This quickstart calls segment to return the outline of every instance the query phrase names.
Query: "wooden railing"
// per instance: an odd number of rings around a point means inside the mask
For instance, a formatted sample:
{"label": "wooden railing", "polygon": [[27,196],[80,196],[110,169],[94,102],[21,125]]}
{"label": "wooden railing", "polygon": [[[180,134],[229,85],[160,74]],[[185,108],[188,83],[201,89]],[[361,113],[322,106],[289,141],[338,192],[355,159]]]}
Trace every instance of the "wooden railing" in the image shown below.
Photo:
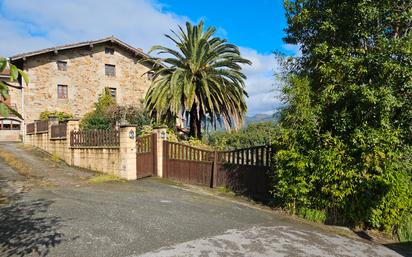
{"label": "wooden railing", "polygon": [[44,133],[48,133],[48,120],[39,120],[41,121],[36,121],[36,134]]}
{"label": "wooden railing", "polygon": [[26,134],[34,134],[35,132],[35,123],[30,123],[26,125]]}
{"label": "wooden railing", "polygon": [[219,156],[218,161],[224,163],[234,164],[239,165],[250,165],[254,166],[267,167],[271,165],[271,160],[273,155],[275,151],[273,146],[265,145],[267,146],[261,146],[234,150],[230,151],[223,151],[219,152]]}
{"label": "wooden railing", "polygon": [[152,151],[153,143],[152,141],[153,135],[146,135],[148,136],[138,137],[136,139],[136,153],[138,154],[147,153]]}
{"label": "wooden railing", "polygon": [[214,156],[214,152],[212,151],[197,148],[189,146],[184,144],[173,142],[167,142],[166,146],[167,148],[167,154],[168,154],[167,158],[170,159],[188,161],[206,161],[208,162],[213,161]]}
{"label": "wooden railing", "polygon": [[70,131],[70,146],[73,147],[117,147],[120,145],[120,136],[118,130],[110,130],[112,131],[104,130],[95,130],[91,131]]}
{"label": "wooden railing", "polygon": [[61,123],[63,124],[53,125],[51,127],[51,139],[66,139],[67,129],[67,124],[65,123]]}

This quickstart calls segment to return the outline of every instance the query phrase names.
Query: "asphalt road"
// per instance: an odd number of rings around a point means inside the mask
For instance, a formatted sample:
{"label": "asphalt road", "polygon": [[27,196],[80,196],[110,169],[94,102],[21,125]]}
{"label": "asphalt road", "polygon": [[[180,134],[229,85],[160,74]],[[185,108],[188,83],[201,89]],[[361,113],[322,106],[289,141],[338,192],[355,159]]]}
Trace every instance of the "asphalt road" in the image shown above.
{"label": "asphalt road", "polygon": [[233,201],[189,190],[158,179],[146,179],[129,182],[112,182],[96,185],[89,184],[88,179],[96,174],[55,162],[39,151],[14,144],[0,143],[0,155],[5,152],[11,154],[16,161],[25,164],[18,166],[28,169],[28,176],[21,176],[0,157],[0,186],[2,194],[8,199],[0,206],[0,256],[7,256],[162,256],[374,256],[401,256],[387,247],[360,240],[350,239],[274,213]]}

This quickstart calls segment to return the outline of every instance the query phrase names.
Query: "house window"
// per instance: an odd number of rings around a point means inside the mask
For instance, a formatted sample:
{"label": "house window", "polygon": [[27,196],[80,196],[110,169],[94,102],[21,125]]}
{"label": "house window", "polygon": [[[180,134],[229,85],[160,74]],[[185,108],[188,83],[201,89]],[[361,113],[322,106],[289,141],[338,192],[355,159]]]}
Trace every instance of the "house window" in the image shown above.
{"label": "house window", "polygon": [[108,76],[115,76],[116,74],[115,69],[115,65],[105,64],[105,74]]}
{"label": "house window", "polygon": [[63,71],[67,71],[67,62],[65,61],[57,61],[57,66],[58,70]]}
{"label": "house window", "polygon": [[147,77],[149,81],[153,81],[154,77],[154,72],[151,72],[151,71],[147,73]]}
{"label": "house window", "polygon": [[112,88],[108,87],[105,89],[109,92],[113,99],[116,99],[117,93],[117,92],[116,88]]}
{"label": "house window", "polygon": [[114,49],[112,48],[105,48],[105,54],[112,55],[114,54]]}
{"label": "house window", "polygon": [[57,85],[57,89],[58,99],[67,99],[68,97],[68,86],[66,85]]}
{"label": "house window", "polygon": [[20,130],[20,122],[16,120],[7,119],[3,119],[1,120],[0,121],[0,130]]}

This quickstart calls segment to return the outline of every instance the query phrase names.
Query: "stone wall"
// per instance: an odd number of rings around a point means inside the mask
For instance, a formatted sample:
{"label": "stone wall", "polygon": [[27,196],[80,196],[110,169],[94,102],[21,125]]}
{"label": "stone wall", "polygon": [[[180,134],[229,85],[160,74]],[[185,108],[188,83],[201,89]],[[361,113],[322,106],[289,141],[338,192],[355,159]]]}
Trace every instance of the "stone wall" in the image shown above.
{"label": "stone wall", "polygon": [[136,144],[134,138],[130,139],[128,135],[130,130],[134,130],[136,134],[135,127],[124,126],[120,128],[120,147],[70,147],[70,131],[79,129],[78,120],[70,120],[67,125],[67,132],[66,139],[50,139],[50,126],[54,123],[49,121],[49,133],[26,135],[25,143],[41,149],[63,160],[70,165],[121,177],[130,180],[136,179]]}
{"label": "stone wall", "polygon": [[[48,53],[27,58],[23,65],[23,68],[29,76],[30,80],[29,86],[24,88],[24,114],[25,122],[28,123],[39,118],[40,113],[44,111],[63,111],[72,114],[77,117],[81,117],[86,113],[92,110],[96,101],[105,88],[115,88],[117,92],[116,100],[119,105],[127,105],[131,104],[136,105],[140,104],[151,83],[146,73],[150,69],[137,61],[141,58],[136,56],[132,53],[108,42],[91,47],[87,46],[80,48],[59,51],[57,54],[53,53]],[[68,85],[68,99],[58,99],[57,88],[57,84]],[[105,64],[115,65],[116,75],[113,77],[105,75]],[[67,62],[67,71],[58,70],[57,65],[57,61],[63,61]],[[107,46],[114,49],[114,55],[104,53]]]}
{"label": "stone wall", "polygon": [[20,134],[20,130],[1,130],[0,133],[0,141],[14,142],[21,141]]}

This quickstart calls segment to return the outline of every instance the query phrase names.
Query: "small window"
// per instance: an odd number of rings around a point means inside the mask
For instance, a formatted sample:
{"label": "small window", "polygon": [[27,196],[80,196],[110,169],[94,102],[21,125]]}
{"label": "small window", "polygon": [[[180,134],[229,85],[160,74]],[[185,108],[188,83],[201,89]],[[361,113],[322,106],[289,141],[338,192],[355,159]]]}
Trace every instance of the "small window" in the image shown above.
{"label": "small window", "polygon": [[67,62],[65,61],[57,61],[57,66],[58,70],[63,71],[67,71]]}
{"label": "small window", "polygon": [[114,54],[114,49],[112,48],[105,48],[105,54],[112,55]]}
{"label": "small window", "polygon": [[20,121],[8,119],[1,119],[0,122],[0,130],[20,130]]}
{"label": "small window", "polygon": [[149,81],[153,81],[154,79],[154,72],[151,72],[151,71],[147,73],[147,77]]}
{"label": "small window", "polygon": [[106,88],[114,100],[115,98],[116,100],[117,92],[116,88],[108,88],[110,87]]}
{"label": "small window", "polygon": [[68,97],[68,86],[66,85],[58,85],[57,87],[58,99],[67,99]]}
{"label": "small window", "polygon": [[115,65],[105,64],[105,74],[108,76],[115,76],[116,74],[115,69]]}
{"label": "small window", "polygon": [[20,130],[20,123],[17,123],[13,122],[12,125],[12,130]]}

